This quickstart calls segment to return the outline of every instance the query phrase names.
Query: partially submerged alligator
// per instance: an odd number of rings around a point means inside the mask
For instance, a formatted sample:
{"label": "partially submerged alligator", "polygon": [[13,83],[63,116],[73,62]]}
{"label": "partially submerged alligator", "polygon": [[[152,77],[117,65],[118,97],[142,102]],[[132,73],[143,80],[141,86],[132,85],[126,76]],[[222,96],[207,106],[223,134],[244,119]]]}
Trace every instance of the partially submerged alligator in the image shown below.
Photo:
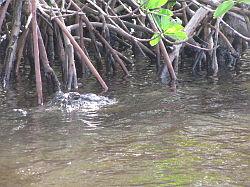
{"label": "partially submerged alligator", "polygon": [[107,106],[117,103],[115,99],[110,99],[107,97],[103,96],[99,96],[95,94],[91,93],[85,94],[80,94],[77,92],[73,92],[63,93],[62,91],[58,91],[53,99],[49,102],[49,106],[56,107],[57,107],[60,109],[69,111],[78,110],[86,110],[88,111],[101,109],[99,108]]}

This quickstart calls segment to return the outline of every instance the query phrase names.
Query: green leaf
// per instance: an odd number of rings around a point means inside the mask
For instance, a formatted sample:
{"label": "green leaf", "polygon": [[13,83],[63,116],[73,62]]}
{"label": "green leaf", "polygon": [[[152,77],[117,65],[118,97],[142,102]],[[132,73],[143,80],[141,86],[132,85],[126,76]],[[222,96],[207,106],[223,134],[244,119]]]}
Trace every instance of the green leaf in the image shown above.
{"label": "green leaf", "polygon": [[214,18],[218,18],[222,16],[230,10],[234,5],[234,1],[232,0],[229,0],[225,1],[219,5],[215,11],[213,16]]}
{"label": "green leaf", "polygon": [[152,13],[162,16],[173,16],[174,15],[172,11],[168,9],[160,8],[162,9],[157,10],[159,11],[155,11]]}
{"label": "green leaf", "polygon": [[236,2],[241,3],[250,4],[250,0],[239,0]]}
{"label": "green leaf", "polygon": [[164,31],[168,28],[170,28],[168,27],[172,25],[170,24],[172,24],[170,19],[172,18],[168,16],[161,16],[160,24],[160,28]]}
{"label": "green leaf", "polygon": [[168,25],[168,27],[164,30],[164,34],[170,34],[175,33],[181,31],[183,31],[184,27],[182,25],[175,23],[172,22],[172,23]]}
{"label": "green leaf", "polygon": [[181,41],[189,39],[188,38],[188,37],[186,33],[187,32],[182,31],[178,31],[178,32],[173,33],[168,36],[172,37],[174,39],[178,40],[176,41]]}
{"label": "green leaf", "polygon": [[170,19],[170,20],[164,29],[164,35],[170,36],[172,38],[178,41],[180,41],[187,40],[188,38],[188,37],[185,31],[184,32],[184,27],[179,23],[176,22],[176,20]]}
{"label": "green leaf", "polygon": [[167,2],[166,7],[168,9],[174,9],[172,8],[176,5],[176,1],[173,1],[171,0]]}
{"label": "green leaf", "polygon": [[159,16],[155,14],[154,13],[153,18],[155,21],[158,27],[161,28],[161,16]]}
{"label": "green leaf", "polygon": [[169,1],[167,0],[148,0],[148,4],[147,2],[146,7],[148,9],[155,9],[159,8],[164,5]]}
{"label": "green leaf", "polygon": [[151,46],[155,46],[156,45],[160,42],[161,38],[161,36],[157,33],[155,33],[152,37],[149,43],[150,43]]}

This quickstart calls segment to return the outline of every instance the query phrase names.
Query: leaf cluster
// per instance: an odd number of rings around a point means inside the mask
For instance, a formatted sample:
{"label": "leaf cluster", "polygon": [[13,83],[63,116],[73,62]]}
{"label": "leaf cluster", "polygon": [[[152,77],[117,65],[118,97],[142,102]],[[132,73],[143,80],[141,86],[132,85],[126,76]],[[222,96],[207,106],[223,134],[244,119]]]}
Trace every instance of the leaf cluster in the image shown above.
{"label": "leaf cluster", "polygon": [[139,4],[140,3],[145,11],[149,14],[151,14],[154,20],[158,27],[160,32],[153,35],[150,41],[150,45],[153,46],[157,45],[160,41],[165,35],[168,36],[177,41],[182,41],[187,39],[188,38],[186,32],[185,34],[184,28],[182,25],[182,21],[178,18],[173,18],[174,14],[173,13],[170,9],[175,5],[176,1],[162,0],[140,0]]}

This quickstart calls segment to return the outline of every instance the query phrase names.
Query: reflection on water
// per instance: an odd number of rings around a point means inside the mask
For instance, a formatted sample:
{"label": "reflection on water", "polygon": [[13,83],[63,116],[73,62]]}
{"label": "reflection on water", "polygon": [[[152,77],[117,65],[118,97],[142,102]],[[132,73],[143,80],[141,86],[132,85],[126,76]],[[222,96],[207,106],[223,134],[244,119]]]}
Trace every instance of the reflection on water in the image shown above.
{"label": "reflection on water", "polygon": [[[132,77],[126,80],[112,80],[110,84],[112,89],[107,96],[111,98],[116,98],[117,103],[88,111],[79,109],[70,111],[50,109],[52,106],[34,107],[34,96],[19,89],[6,93],[1,90],[0,95],[0,186],[155,186],[248,186],[250,182],[250,133],[249,129],[250,119],[249,113],[250,85],[249,73],[250,69],[249,63],[243,66],[241,72],[225,79],[221,78],[215,82],[206,79],[181,82],[176,92],[172,91],[154,80],[154,69],[150,66],[139,73],[135,70]],[[182,80],[191,80],[192,76],[181,74]],[[247,56],[242,59],[247,61]]]}

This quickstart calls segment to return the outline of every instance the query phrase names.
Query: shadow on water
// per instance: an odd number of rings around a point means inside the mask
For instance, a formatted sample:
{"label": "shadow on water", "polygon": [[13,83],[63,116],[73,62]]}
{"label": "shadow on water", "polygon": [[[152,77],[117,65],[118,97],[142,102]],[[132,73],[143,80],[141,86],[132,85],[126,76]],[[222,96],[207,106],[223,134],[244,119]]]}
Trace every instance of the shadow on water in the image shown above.
{"label": "shadow on water", "polygon": [[[250,144],[249,117],[250,109],[249,105],[250,93],[250,75],[249,53],[242,58],[245,63],[238,74],[222,77],[217,82],[205,79],[194,80],[190,74],[180,74],[182,81],[175,92],[154,80],[154,68],[149,66],[142,70],[140,64],[136,65],[131,78],[124,80],[111,79],[109,84],[112,89],[108,94],[108,101],[116,101],[110,104],[86,109],[86,105],[67,110],[58,107],[54,107],[48,104],[43,107],[35,107],[33,92],[28,93],[21,89],[13,90],[7,93],[1,90],[0,95],[0,186],[248,186],[250,182],[249,152]],[[94,82],[91,87],[96,87]]]}

